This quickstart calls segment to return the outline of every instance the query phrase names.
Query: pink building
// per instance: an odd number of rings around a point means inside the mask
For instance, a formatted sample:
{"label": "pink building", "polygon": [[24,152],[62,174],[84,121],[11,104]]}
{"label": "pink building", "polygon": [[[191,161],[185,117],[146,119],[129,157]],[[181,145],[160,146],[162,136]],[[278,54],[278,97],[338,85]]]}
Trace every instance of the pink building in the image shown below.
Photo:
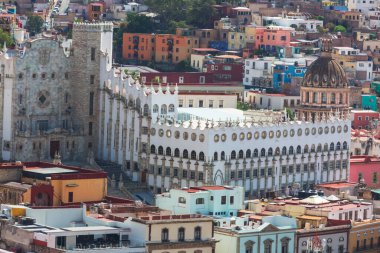
{"label": "pink building", "polygon": [[368,188],[376,189],[380,188],[380,159],[376,157],[366,156],[352,156],[350,160],[350,173],[349,180],[352,182],[359,182],[363,179]]}
{"label": "pink building", "polygon": [[278,48],[288,47],[290,46],[291,38],[295,32],[294,28],[287,27],[271,26],[265,27],[257,27],[256,32],[255,49],[258,49],[269,52],[276,52]]}

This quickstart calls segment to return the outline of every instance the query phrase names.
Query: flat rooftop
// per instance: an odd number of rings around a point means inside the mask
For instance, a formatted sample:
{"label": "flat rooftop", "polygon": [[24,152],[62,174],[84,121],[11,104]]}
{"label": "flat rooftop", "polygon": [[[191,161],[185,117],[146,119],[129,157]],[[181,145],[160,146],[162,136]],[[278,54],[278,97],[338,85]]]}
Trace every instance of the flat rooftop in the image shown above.
{"label": "flat rooftop", "polygon": [[224,121],[229,120],[233,120],[235,121],[239,119],[244,119],[244,112],[241,110],[236,109],[232,108],[191,108],[179,107],[181,108],[177,108],[178,115],[178,119],[181,120],[197,119],[212,120],[218,121],[219,120]]}
{"label": "flat rooftop", "polygon": [[218,186],[203,186],[201,187],[196,187],[184,188],[180,189],[189,193],[194,193],[204,191],[210,191],[227,190],[233,190],[234,188],[235,187]]}
{"label": "flat rooftop", "polygon": [[45,168],[35,168],[31,167],[33,168],[26,168],[22,170],[27,171],[29,172],[41,174],[48,175],[55,174],[72,173],[76,173],[79,171],[75,170],[69,169],[57,167]]}
{"label": "flat rooftop", "polygon": [[316,185],[316,187],[321,187],[326,188],[337,189],[351,187],[355,187],[356,185],[356,183],[346,182],[338,182],[334,183],[328,183]]}

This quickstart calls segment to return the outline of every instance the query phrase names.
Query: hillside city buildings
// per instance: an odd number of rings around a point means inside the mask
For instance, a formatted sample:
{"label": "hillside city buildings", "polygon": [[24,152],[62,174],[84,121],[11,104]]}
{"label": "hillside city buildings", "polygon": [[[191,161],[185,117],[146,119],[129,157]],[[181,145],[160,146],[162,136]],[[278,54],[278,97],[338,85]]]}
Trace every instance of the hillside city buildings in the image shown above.
{"label": "hillside city buildings", "polygon": [[[379,4],[375,1],[242,1],[228,1],[199,8],[190,0],[178,8],[176,0],[154,7],[160,1],[98,1],[62,0],[34,3],[23,0],[16,3],[4,3],[0,9],[0,27],[4,32],[0,58],[0,248],[12,252],[44,252],[212,253],[375,252],[380,250],[380,177],[380,136],[378,104],[380,93],[379,72]],[[210,10],[197,20],[190,20],[189,13],[194,17],[206,7]],[[196,25],[207,13],[209,21]],[[185,17],[173,17],[173,11],[180,13]],[[41,22],[41,26],[33,26],[35,20]]]}

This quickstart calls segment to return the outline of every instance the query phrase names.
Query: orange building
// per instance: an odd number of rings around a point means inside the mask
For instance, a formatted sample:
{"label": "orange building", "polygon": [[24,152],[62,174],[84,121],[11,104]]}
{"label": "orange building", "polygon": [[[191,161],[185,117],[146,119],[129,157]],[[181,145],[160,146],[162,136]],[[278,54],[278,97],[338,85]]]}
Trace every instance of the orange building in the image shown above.
{"label": "orange building", "polygon": [[155,61],[154,51],[155,53],[155,34],[140,34],[124,33],[123,36],[123,51],[122,51],[124,59],[140,61]]}
{"label": "orange building", "polygon": [[173,63],[175,64],[185,60],[189,59],[193,48],[198,47],[199,41],[197,37],[187,36],[183,36],[168,34],[143,34],[123,33],[123,58],[127,60],[142,61],[153,61],[167,63]]}

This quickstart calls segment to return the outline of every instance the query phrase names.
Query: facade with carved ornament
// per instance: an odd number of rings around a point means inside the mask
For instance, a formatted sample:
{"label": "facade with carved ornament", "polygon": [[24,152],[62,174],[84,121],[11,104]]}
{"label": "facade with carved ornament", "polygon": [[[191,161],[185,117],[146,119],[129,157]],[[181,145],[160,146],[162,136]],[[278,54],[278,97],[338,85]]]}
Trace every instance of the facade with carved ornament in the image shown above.
{"label": "facade with carved ornament", "polygon": [[79,154],[83,153],[82,143],[84,134],[73,118],[72,110],[76,109],[73,105],[73,90],[71,89],[70,62],[69,56],[58,40],[47,37],[42,37],[37,39],[29,40],[19,46],[14,50],[3,49],[0,55],[1,75],[0,95],[1,101],[0,125],[1,129],[1,159],[9,160],[37,161],[43,159],[50,159],[59,149],[65,157],[76,159]]}

